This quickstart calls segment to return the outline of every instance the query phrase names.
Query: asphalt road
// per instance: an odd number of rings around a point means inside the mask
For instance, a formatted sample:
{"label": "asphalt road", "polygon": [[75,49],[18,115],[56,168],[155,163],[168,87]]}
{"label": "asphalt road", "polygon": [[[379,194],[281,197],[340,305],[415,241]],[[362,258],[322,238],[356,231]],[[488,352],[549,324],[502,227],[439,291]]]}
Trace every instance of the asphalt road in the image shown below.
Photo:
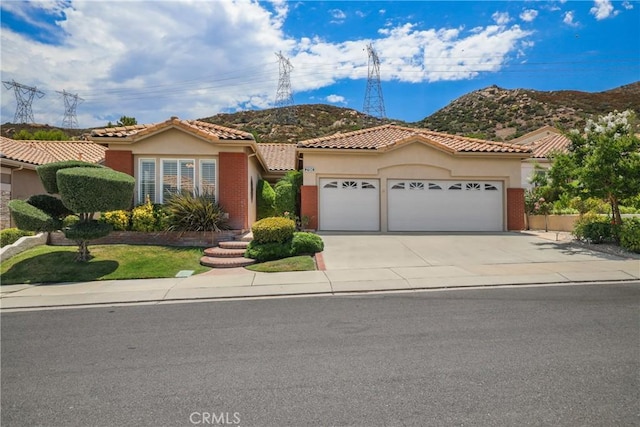
{"label": "asphalt road", "polygon": [[320,297],[7,313],[1,315],[2,426],[188,426],[192,425],[297,426],[318,425],[405,426],[639,425],[640,408],[640,283],[602,285],[468,290],[344,297]]}

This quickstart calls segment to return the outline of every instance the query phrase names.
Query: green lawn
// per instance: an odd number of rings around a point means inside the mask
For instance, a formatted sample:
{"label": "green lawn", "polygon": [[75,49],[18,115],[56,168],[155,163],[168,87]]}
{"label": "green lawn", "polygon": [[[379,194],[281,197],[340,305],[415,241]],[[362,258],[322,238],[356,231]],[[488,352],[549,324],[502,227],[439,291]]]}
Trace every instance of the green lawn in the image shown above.
{"label": "green lawn", "polygon": [[273,261],[270,261],[252,265],[247,267],[246,268],[252,271],[263,272],[279,272],[302,271],[311,271],[316,270],[315,262],[313,257],[304,255],[306,256],[296,256]]}
{"label": "green lawn", "polygon": [[89,246],[93,259],[86,263],[78,263],[74,261],[77,247],[41,246],[26,251],[2,262],[0,269],[0,283],[4,285],[26,283],[74,282],[100,280],[156,278],[174,277],[180,270],[194,270],[194,274],[202,273],[210,269],[200,265],[199,260],[202,255],[202,249],[156,246],[112,245]]}

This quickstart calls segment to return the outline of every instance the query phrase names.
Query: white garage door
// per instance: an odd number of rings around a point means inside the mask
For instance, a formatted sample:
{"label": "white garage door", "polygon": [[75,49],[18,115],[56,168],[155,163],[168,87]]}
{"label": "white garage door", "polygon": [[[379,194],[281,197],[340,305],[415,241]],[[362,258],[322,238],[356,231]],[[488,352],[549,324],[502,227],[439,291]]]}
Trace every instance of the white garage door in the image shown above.
{"label": "white garage door", "polygon": [[376,231],[380,230],[379,212],[380,208],[379,199],[379,180],[373,179],[362,180],[354,179],[320,179],[319,205],[319,226],[320,230],[335,231]]}
{"label": "white garage door", "polygon": [[497,181],[446,181],[424,180],[388,180],[388,231],[503,231],[503,198],[502,183]]}

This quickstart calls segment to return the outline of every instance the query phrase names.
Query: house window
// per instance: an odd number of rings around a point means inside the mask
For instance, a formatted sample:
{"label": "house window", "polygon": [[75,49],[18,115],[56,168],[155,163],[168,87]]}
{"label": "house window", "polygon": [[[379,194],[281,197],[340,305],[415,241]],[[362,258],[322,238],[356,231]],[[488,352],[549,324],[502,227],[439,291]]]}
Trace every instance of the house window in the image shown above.
{"label": "house window", "polygon": [[156,203],[156,164],[155,159],[140,159],[139,177],[140,175],[138,194],[139,202],[144,203],[148,198],[151,203]]}
{"label": "house window", "polygon": [[[215,160],[212,159],[200,160],[200,189],[201,193],[205,195],[213,201],[217,200],[216,199],[216,164]],[[253,192],[253,181],[252,183],[251,188]]]}
{"label": "house window", "polygon": [[174,160],[162,159],[162,193],[163,201],[165,200],[173,194],[184,191],[193,192],[194,188],[195,160]]}

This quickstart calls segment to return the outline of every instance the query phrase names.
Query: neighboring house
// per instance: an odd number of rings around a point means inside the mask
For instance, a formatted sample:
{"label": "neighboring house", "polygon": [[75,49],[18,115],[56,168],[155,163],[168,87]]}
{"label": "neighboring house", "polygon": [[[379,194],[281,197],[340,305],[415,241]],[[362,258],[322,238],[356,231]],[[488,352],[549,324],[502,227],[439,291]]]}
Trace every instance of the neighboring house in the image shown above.
{"label": "neighboring house", "polygon": [[566,153],[571,142],[559,129],[550,126],[546,126],[531,132],[511,141],[512,143],[519,144],[529,147],[532,151],[532,157],[523,160],[521,172],[522,180],[522,184],[525,189],[531,189],[533,185],[531,181],[536,166],[546,170],[550,168],[552,164],[551,154],[557,152],[562,153]]}
{"label": "neighboring house", "polygon": [[8,202],[13,199],[26,199],[32,195],[46,193],[35,170],[38,165],[54,162],[69,160],[81,160],[94,163],[100,163],[104,161],[106,148],[88,141],[55,141],[15,140],[0,136],[1,197],[0,228],[9,227],[11,223],[10,216],[7,206]]}
{"label": "neighboring house", "polygon": [[197,120],[181,120],[176,117],[156,124],[94,129],[90,134],[91,141],[108,146],[104,165],[136,177],[135,199],[138,204],[148,199],[155,203],[163,203],[171,193],[184,190],[191,191],[195,189],[210,194],[229,215],[229,225],[235,229],[248,229],[256,219],[256,187],[260,179],[275,180],[289,170],[295,169],[295,147],[276,144],[257,144],[253,136],[249,133]]}
{"label": "neighboring house", "polygon": [[373,128],[298,142],[298,155],[302,160],[304,183],[302,189],[302,214],[310,218],[309,227],[320,230],[401,232],[408,231],[492,231],[519,230],[524,228],[524,191],[521,180],[521,162],[531,156],[531,148],[522,145],[493,142],[392,125]]}

